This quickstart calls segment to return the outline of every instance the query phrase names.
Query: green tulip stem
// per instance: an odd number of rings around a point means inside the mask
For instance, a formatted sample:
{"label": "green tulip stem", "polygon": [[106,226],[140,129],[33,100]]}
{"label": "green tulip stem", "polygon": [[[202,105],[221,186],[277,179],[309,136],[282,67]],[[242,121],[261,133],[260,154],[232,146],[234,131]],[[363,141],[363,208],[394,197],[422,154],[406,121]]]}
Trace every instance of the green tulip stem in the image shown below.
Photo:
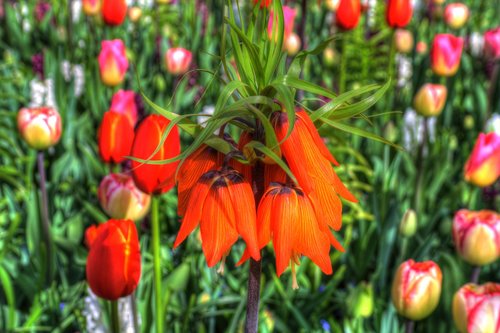
{"label": "green tulip stem", "polygon": [[415,322],[412,320],[407,319],[405,323],[405,333],[412,333],[414,332]]}
{"label": "green tulip stem", "polygon": [[473,269],[471,277],[471,282],[475,284],[478,284],[481,271],[481,267],[479,266],[475,266]]}
{"label": "green tulip stem", "polygon": [[387,75],[388,73],[388,79],[392,81],[388,90],[387,97],[387,111],[392,111],[394,104],[394,88],[396,80],[395,75],[395,67],[396,49],[396,45],[394,33],[394,29],[390,35],[391,40],[390,42],[389,59]]}
{"label": "green tulip stem", "polygon": [[118,312],[118,301],[116,300],[114,301],[110,301],[111,309],[111,332],[114,333],[120,333],[119,313]]}
{"label": "green tulip stem", "polygon": [[162,290],[161,267],[160,239],[159,212],[159,196],[153,196],[151,206],[152,239],[153,254],[154,262],[154,285],[155,299],[156,317],[155,315],[156,331],[158,333],[163,333],[163,315]]}
{"label": "green tulip stem", "polygon": [[52,259],[52,243],[51,230],[48,209],[48,197],[46,185],[46,178],[44,164],[44,152],[40,150],[37,154],[37,162],[39,177],[39,184],[41,199],[41,225],[42,235],[45,247],[42,250],[42,255],[44,255],[46,264],[45,268],[45,272],[46,278],[45,282],[47,285],[51,283],[52,277],[53,266]]}

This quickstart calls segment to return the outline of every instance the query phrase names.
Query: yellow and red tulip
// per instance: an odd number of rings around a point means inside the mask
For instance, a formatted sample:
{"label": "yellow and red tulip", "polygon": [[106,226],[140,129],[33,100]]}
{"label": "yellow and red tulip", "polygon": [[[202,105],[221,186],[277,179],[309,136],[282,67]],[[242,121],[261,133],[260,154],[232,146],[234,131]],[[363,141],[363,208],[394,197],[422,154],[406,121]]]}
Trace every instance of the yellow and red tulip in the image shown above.
{"label": "yellow and red tulip", "polygon": [[17,119],[18,129],[22,138],[32,148],[40,150],[46,149],[56,144],[59,140],[61,136],[61,117],[55,108],[51,107],[37,107],[35,108],[22,108],[17,115]]}
{"label": "yellow and red tulip", "polygon": [[438,75],[447,77],[455,75],[460,65],[461,58],[464,42],[462,38],[449,34],[437,34],[434,38],[431,51],[431,67],[434,73]]}
{"label": "yellow and red tulip", "polygon": [[420,320],[430,315],[438,305],[440,297],[442,285],[442,274],[438,265],[432,261],[417,262],[411,259],[402,263],[397,270],[392,286],[392,301],[398,313],[402,316],[411,320]]}
{"label": "yellow and red tulip", "polygon": [[468,284],[459,289],[456,293],[453,299],[453,316],[456,327],[460,333],[498,333],[500,329],[500,284],[494,283],[487,283],[483,285]]}
{"label": "yellow and red tulip", "polygon": [[465,170],[464,172],[465,180],[479,187],[484,187],[492,185],[500,176],[500,135],[496,133],[492,132],[487,134],[480,133],[470,156],[465,165]]}
{"label": "yellow and red tulip", "polygon": [[167,70],[169,74],[176,75],[180,75],[184,74],[188,71],[192,61],[192,54],[189,50],[182,48],[171,48],[166,51],[165,57],[165,61]]}
{"label": "yellow and red tulip", "polygon": [[98,58],[101,79],[104,84],[108,86],[115,86],[121,84],[123,81],[129,65],[125,50],[125,46],[122,40],[118,39],[113,40],[106,40],[101,42],[101,51]]}
{"label": "yellow and red tulip", "polygon": [[419,114],[423,116],[430,117],[440,115],[446,103],[447,95],[447,90],[446,86],[440,84],[436,84],[426,83],[420,88],[414,98],[413,104],[415,109]]}
{"label": "yellow and red tulip", "polygon": [[450,3],[445,7],[444,18],[445,22],[449,27],[454,29],[458,29],[464,26],[467,21],[469,17],[469,11],[468,7],[464,4],[460,3]]}
{"label": "yellow and red tulip", "polygon": [[497,260],[500,256],[500,214],[493,211],[484,210],[480,211],[469,211],[464,209],[456,212],[453,223],[453,237],[457,251],[464,260],[473,265],[477,266],[481,266],[489,264]]}

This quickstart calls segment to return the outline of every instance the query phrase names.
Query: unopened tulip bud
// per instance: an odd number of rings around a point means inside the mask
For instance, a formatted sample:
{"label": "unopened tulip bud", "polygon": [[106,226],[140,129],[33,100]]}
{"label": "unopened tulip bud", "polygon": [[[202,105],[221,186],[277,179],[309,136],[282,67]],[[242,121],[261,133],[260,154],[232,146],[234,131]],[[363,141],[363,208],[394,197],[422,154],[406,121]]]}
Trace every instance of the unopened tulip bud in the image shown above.
{"label": "unopened tulip bud", "polygon": [[453,318],[457,328],[460,333],[498,333],[500,329],[500,284],[492,283],[487,283],[483,285],[468,284],[459,289],[456,293],[453,299]]}
{"label": "unopened tulip bud", "polygon": [[466,115],[464,118],[464,127],[469,130],[474,128],[475,122],[474,117],[471,115]]}
{"label": "unopened tulip bud", "polygon": [[328,47],[323,51],[323,61],[326,66],[331,67],[332,67],[338,63],[338,56],[334,48]]}
{"label": "unopened tulip bud", "polygon": [[477,266],[481,266],[489,264],[497,260],[500,256],[500,215],[493,211],[484,210],[475,212],[477,211],[460,210],[455,215],[453,223],[453,236],[457,251],[464,260],[473,265]]}
{"label": "unopened tulip bud", "polygon": [[402,263],[397,270],[392,287],[392,301],[398,313],[404,317],[411,320],[420,320],[430,315],[435,309],[439,302],[441,292],[442,280],[442,274],[438,265],[432,261],[416,262],[411,259]]}
{"label": "unopened tulip bud", "polygon": [[352,315],[356,318],[367,318],[371,316],[373,312],[374,306],[374,299],[373,288],[371,284],[366,283],[362,283],[355,288],[349,298],[349,301]]}
{"label": "unopened tulip bud", "polygon": [[446,86],[438,84],[433,84],[427,83],[422,86],[417,93],[414,98],[414,102],[413,104],[416,111],[421,115],[428,117],[437,116],[441,113],[446,103],[447,95],[447,90]]}
{"label": "unopened tulip bud", "polygon": [[466,163],[464,172],[465,180],[479,187],[484,187],[492,185],[500,176],[500,134],[492,132],[487,134],[480,133],[473,150],[469,158]]}
{"label": "unopened tulip bud", "polygon": [[135,6],[130,8],[129,9],[128,15],[131,21],[135,23],[136,22],[138,22],[142,15],[142,9],[139,7]]}
{"label": "unopened tulip bud", "polygon": [[101,0],[83,0],[82,3],[82,9],[86,16],[94,16],[100,13],[101,5]]}
{"label": "unopened tulip bud", "polygon": [[445,22],[450,28],[454,29],[458,29],[464,26],[467,21],[469,17],[469,11],[468,7],[464,4],[460,3],[451,3],[446,6],[444,14],[444,18]]}
{"label": "unopened tulip bud", "polygon": [[408,30],[401,29],[397,29],[395,32],[394,36],[395,42],[395,46],[396,50],[400,53],[408,53],[412,51],[414,43],[414,41],[412,33]]}
{"label": "unopened tulip bud", "polygon": [[293,56],[297,54],[300,50],[301,46],[301,40],[299,36],[295,33],[291,33],[286,40],[284,44],[284,48],[286,52],[289,56]]}
{"label": "unopened tulip bud", "polygon": [[17,118],[19,132],[26,143],[32,148],[40,150],[46,149],[54,145],[59,141],[61,134],[61,118],[57,110],[51,107],[39,107],[37,108],[22,108],[19,112]]}
{"label": "unopened tulip bud", "polygon": [[150,202],[150,196],[137,188],[131,176],[125,173],[120,173],[118,174],[112,174],[105,176],[99,187],[98,196],[101,206],[108,215],[115,219],[128,219],[136,221],[144,217],[149,210]]}
{"label": "unopened tulip bud", "polygon": [[421,55],[423,55],[427,53],[428,49],[426,42],[420,41],[416,43],[416,52]]}
{"label": "unopened tulip bud", "polygon": [[445,3],[446,0],[431,0],[433,4],[437,5],[441,5]]}
{"label": "unopened tulip bud", "polygon": [[411,209],[408,209],[405,213],[401,221],[399,230],[400,234],[406,237],[410,237],[414,235],[417,229],[417,216],[415,211]]}
{"label": "unopened tulip bud", "polygon": [[167,70],[170,74],[175,75],[180,75],[184,74],[188,71],[191,64],[192,58],[192,53],[184,48],[172,48],[167,51],[165,55],[165,59]]}

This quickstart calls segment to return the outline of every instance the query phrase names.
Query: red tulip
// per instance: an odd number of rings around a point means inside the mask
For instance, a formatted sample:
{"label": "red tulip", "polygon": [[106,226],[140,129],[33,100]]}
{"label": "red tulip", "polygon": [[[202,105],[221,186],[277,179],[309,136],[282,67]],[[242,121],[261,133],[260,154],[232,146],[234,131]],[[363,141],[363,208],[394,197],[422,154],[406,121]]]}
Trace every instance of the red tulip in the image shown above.
{"label": "red tulip", "polygon": [[136,123],[138,118],[138,109],[136,103],[136,95],[134,91],[124,90],[120,90],[114,94],[112,98],[110,110],[127,116],[133,127]]}
{"label": "red tulip", "polygon": [[459,67],[464,42],[462,38],[449,34],[437,34],[434,38],[431,51],[431,66],[434,73],[438,75],[447,77],[452,76],[456,73]]}
{"label": "red tulip", "polygon": [[388,25],[393,28],[402,28],[406,26],[410,22],[412,15],[412,6],[410,0],[389,0],[387,5],[386,16],[386,20]]}
{"label": "red tulip", "polygon": [[134,223],[129,220],[110,220],[96,228],[91,226],[93,232],[88,232],[87,242],[90,248],[86,266],[87,281],[92,291],[99,297],[109,300],[113,300],[130,295],[136,288],[140,280],[141,268],[141,260],[139,242],[136,228]]}
{"label": "red tulip", "polygon": [[360,0],[341,0],[338,8],[336,14],[336,19],[337,25],[346,30],[350,30],[356,27],[359,21],[361,11]]}
{"label": "red tulip", "polygon": [[[139,159],[155,161],[173,158],[180,154],[180,139],[177,126],[173,127],[161,146],[155,154],[151,156],[159,146],[164,132],[170,123],[170,121],[164,117],[159,115],[150,115],[143,120],[138,127],[136,133],[132,148],[132,156]],[[165,192],[171,189],[175,183],[174,179],[176,170],[179,163],[178,161],[166,164],[149,164],[136,161],[132,161],[132,172],[137,187],[146,193],[153,193],[157,194]]]}
{"label": "red tulip", "polygon": [[127,5],[125,0],[103,0],[102,9],[102,16],[105,23],[109,25],[114,26],[120,25],[124,22],[127,12]]}
{"label": "red tulip", "polygon": [[254,5],[257,5],[260,1],[260,8],[269,7],[272,1],[273,0],[253,0]]}
{"label": "red tulip", "polygon": [[127,116],[113,111],[109,111],[105,113],[98,132],[98,143],[100,156],[106,163],[120,163],[125,160],[125,156],[129,156],[134,138],[134,129]]}

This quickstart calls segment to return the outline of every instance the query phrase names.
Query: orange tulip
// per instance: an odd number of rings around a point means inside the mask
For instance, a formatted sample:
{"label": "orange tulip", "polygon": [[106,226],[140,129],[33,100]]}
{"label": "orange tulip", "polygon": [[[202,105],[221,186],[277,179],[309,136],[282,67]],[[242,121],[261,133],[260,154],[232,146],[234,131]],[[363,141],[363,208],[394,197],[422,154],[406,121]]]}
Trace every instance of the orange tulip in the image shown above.
{"label": "orange tulip", "polygon": [[412,34],[411,31],[403,29],[397,29],[394,34],[394,41],[396,50],[401,53],[408,53],[412,51],[414,43],[414,39]]}
{"label": "orange tulip", "polygon": [[118,173],[114,174],[110,174],[103,178],[98,189],[98,198],[101,206],[108,215],[115,219],[123,219],[138,220],[145,216],[149,209],[150,203],[150,195],[144,193],[137,188],[131,176],[126,173]]}
{"label": "orange tulip", "polygon": [[[293,289],[298,288],[295,270],[295,264],[299,264],[300,255],[308,256],[326,274],[332,274],[332,268],[329,255],[330,249],[330,244],[340,251],[345,251],[328,229],[324,219],[318,213],[318,203],[313,201],[299,188],[278,183],[271,183],[261,200],[258,208],[257,219],[258,243],[260,248],[266,247],[272,237],[276,258],[276,273],[279,277],[290,264],[292,269]],[[239,264],[249,258],[246,252]]]}
{"label": "orange tulip", "polygon": [[398,313],[406,318],[413,320],[420,320],[430,315],[438,305],[441,292],[442,278],[442,274],[438,265],[432,261],[417,262],[411,259],[402,263],[397,270],[392,286],[392,301]]}
{"label": "orange tulip", "polygon": [[465,166],[465,180],[479,187],[485,187],[494,184],[500,176],[500,135],[493,132],[486,134],[480,133],[473,150]]}
{"label": "orange tulip", "polygon": [[464,286],[457,291],[453,299],[453,316],[456,326],[460,333],[476,332],[485,333],[498,333],[500,330],[500,284],[494,283],[487,283],[483,285],[476,285],[471,283]]}
{"label": "orange tulip", "polygon": [[180,168],[177,176],[178,196],[178,215],[184,217],[192,191],[201,176],[209,171],[218,169],[222,166],[223,158],[222,154],[221,154],[214,149],[206,145],[203,145],[185,159]]}
{"label": "orange tulip", "polygon": [[453,223],[453,236],[457,251],[467,262],[473,265],[480,266],[489,264],[497,260],[500,256],[500,215],[493,211],[484,210],[475,212],[464,209],[456,212]]}
{"label": "orange tulip", "polygon": [[231,247],[237,240],[240,235],[246,243],[251,257],[256,260],[260,260],[260,253],[257,240],[255,202],[251,186],[240,173],[229,167],[223,167],[222,169],[209,171],[201,176],[191,191],[188,207],[182,220],[182,224],[174,244],[174,248],[180,245],[186,238],[199,224],[201,233],[202,247],[208,266],[212,267],[227,256]]}
{"label": "orange tulip", "polygon": [[[180,155],[180,138],[177,125],[174,126],[157,152],[152,156],[160,143],[163,135],[171,121],[160,115],[150,115],[143,120],[138,126],[132,148],[131,155],[136,158],[154,161],[170,159]],[[158,194],[163,193],[171,189],[175,183],[174,179],[176,170],[179,163],[178,161],[166,164],[149,164],[132,160],[132,173],[137,187],[146,193],[151,194],[151,193]]]}
{"label": "orange tulip", "polygon": [[99,14],[101,7],[101,0],[83,0],[82,3],[82,9],[85,14],[89,16],[93,16]]}
{"label": "orange tulip", "polygon": [[38,107],[36,108],[22,108],[19,112],[17,116],[18,129],[22,137],[27,144],[34,149],[43,150],[55,145],[59,140],[61,136],[61,118],[57,110],[51,107]]}
{"label": "orange tulip", "polygon": [[[295,176],[300,186],[307,195],[312,199],[318,202],[318,209],[322,210],[321,215],[334,230],[339,230],[341,226],[342,210],[342,205],[339,195],[345,199],[353,202],[357,202],[356,198],[351,194],[338,177],[331,165],[331,163],[338,165],[337,161],[333,157],[324,143],[312,121],[304,110],[298,110],[296,113],[296,119],[294,127],[289,137],[282,143],[281,148],[283,154],[292,172]],[[286,138],[289,126],[289,120],[286,112],[278,112],[273,115],[273,123],[277,137],[280,142]]]}
{"label": "orange tulip", "polygon": [[99,297],[109,300],[113,300],[130,295],[136,288],[140,279],[141,269],[141,262],[139,242],[135,225],[131,220],[110,220],[96,228],[94,226],[88,233],[87,241],[90,248],[86,266],[87,281],[92,291]]}
{"label": "orange tulip", "polygon": [[105,113],[98,131],[98,139],[99,153],[104,162],[111,163],[120,163],[125,160],[125,156],[129,156],[134,138],[134,129],[127,116],[113,111],[109,111]]}

